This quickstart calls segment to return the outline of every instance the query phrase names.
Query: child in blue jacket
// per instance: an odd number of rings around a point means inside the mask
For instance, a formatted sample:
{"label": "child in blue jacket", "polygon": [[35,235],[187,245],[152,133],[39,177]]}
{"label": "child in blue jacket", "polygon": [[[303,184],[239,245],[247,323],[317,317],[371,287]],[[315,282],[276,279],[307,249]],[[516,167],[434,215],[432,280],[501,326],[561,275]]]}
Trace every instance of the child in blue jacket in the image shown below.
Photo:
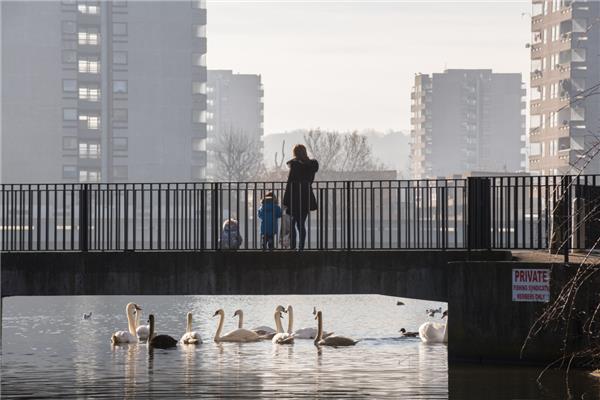
{"label": "child in blue jacket", "polygon": [[278,230],[278,220],[283,215],[276,196],[272,192],[268,192],[262,200],[260,209],[258,211],[258,215],[261,220],[260,232],[262,241],[262,246],[263,250],[267,249],[272,250],[274,247],[274,238],[275,234]]}

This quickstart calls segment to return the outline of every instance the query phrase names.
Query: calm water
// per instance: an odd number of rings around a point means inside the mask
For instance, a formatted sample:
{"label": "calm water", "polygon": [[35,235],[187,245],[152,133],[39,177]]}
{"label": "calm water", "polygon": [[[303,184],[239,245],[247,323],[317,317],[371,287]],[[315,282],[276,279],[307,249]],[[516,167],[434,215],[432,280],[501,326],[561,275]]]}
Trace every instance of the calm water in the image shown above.
{"label": "calm water", "polygon": [[[1,398],[27,397],[50,398],[183,398],[221,398],[226,397],[249,398],[338,398],[491,399],[563,399],[567,395],[563,374],[551,372],[538,386],[535,381],[539,369],[487,368],[468,366],[448,369],[446,345],[424,345],[417,339],[399,338],[397,332],[402,326],[412,331],[428,319],[423,310],[446,305],[441,303],[402,299],[406,306],[396,306],[396,298],[380,296],[253,296],[87,297],[4,298]],[[212,316],[217,308],[224,308],[226,312],[225,330],[236,328],[237,320],[230,317],[235,309],[242,308],[245,314],[245,327],[264,325],[274,326],[273,314],[276,304],[294,305],[295,328],[315,326],[312,311],[313,305],[323,310],[325,329],[362,340],[355,347],[318,349],[308,340],[297,340],[294,345],[275,346],[269,341],[245,344],[226,343],[218,345],[211,341],[218,321]],[[150,312],[156,314],[158,331],[179,338],[185,329],[185,315],[188,310],[194,312],[194,327],[203,334],[204,344],[149,352],[145,345],[110,346],[110,337],[113,332],[127,327],[124,305],[132,300],[143,307],[145,315]],[[574,398],[599,398],[599,382],[579,373],[571,377],[569,388]],[[92,311],[92,320],[82,320],[82,313]]]}

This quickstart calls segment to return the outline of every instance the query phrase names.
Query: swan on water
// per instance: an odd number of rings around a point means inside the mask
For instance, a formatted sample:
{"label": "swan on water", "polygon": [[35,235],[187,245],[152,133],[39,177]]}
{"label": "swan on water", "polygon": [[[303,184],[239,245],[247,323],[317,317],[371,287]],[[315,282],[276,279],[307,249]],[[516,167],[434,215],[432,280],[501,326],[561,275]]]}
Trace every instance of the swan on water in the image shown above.
{"label": "swan on water", "polygon": [[91,319],[92,315],[92,312],[88,312],[90,313],[85,313],[83,314],[83,318],[84,320],[88,320]]}
{"label": "swan on water", "polygon": [[[312,327],[303,328],[297,329],[294,333],[294,338],[301,339],[309,339],[314,340],[317,336],[317,328]],[[288,330],[287,332],[291,334],[293,331],[293,325],[294,321],[293,316],[293,307],[289,304],[288,307],[285,311],[288,315]],[[334,332],[323,332],[323,337],[331,336]],[[316,316],[316,306],[313,313]]]}
{"label": "swan on water", "polygon": [[186,333],[181,337],[180,342],[184,344],[201,344],[202,342],[200,334],[196,331],[192,331],[192,312],[187,312],[187,318]]}
{"label": "swan on water", "polygon": [[[446,318],[446,323],[428,322],[423,323],[419,328],[419,335],[421,339],[424,343],[447,343],[448,339],[448,332],[447,328],[448,324],[448,319]],[[444,311],[441,318],[447,317],[448,317],[448,312]]]}
{"label": "swan on water", "polygon": [[355,345],[358,341],[348,337],[343,336],[333,335],[327,337],[323,337],[323,330],[322,311],[318,311],[315,318],[318,322],[318,331],[317,336],[314,341],[315,346],[331,346],[336,347],[347,346],[351,346]]}
{"label": "swan on water", "polygon": [[163,349],[171,348],[177,346],[177,340],[172,337],[168,335],[160,334],[162,335],[156,335],[155,330],[155,324],[154,315],[150,314],[148,319],[149,327],[149,336],[148,343],[149,347],[153,347]]}
{"label": "swan on water", "polygon": [[292,344],[294,341],[294,335],[291,331],[293,322],[291,319],[290,321],[291,322],[288,326],[288,332],[284,332],[281,322],[282,314],[286,310],[281,306],[279,306],[275,309],[274,316],[277,332],[272,339],[272,343],[277,344]]}
{"label": "swan on water", "polygon": [[255,342],[261,340],[260,336],[255,332],[247,329],[239,328],[231,331],[221,336],[221,334],[223,327],[225,314],[223,309],[218,309],[213,316],[218,316],[220,317],[216,333],[215,332],[214,341],[217,342]]}
{"label": "swan on water", "polygon": [[136,322],[134,314],[136,311],[141,310],[141,307],[134,303],[128,303],[126,306],[126,312],[128,323],[128,331],[118,331],[112,334],[111,341],[114,344],[137,343],[138,341],[136,334]]}
{"label": "swan on water", "polygon": [[139,341],[147,341],[149,336],[149,325],[140,325],[141,316],[142,314],[141,310],[136,310],[136,334]]}
{"label": "swan on water", "polygon": [[401,328],[399,332],[400,332],[402,337],[418,337],[419,335],[419,333],[417,332],[407,332],[405,328]]}
{"label": "swan on water", "polygon": [[[260,326],[252,329],[251,330],[258,334],[262,339],[272,339],[276,332],[276,330],[271,328],[267,326]],[[233,318],[234,317],[238,316],[238,328],[241,329],[243,328],[244,316],[243,312],[240,308],[234,312]],[[281,306],[282,310],[284,308]]]}

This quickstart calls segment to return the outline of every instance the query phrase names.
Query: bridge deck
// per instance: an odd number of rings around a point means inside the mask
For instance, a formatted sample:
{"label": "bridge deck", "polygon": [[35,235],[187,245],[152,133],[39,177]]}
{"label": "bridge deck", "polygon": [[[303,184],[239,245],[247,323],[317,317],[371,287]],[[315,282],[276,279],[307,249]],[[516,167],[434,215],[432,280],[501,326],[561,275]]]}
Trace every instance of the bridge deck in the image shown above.
{"label": "bridge deck", "polygon": [[241,294],[253,295],[266,294],[378,294],[440,301],[447,301],[447,265],[448,261],[485,260],[510,260],[512,254],[508,251],[353,251],[264,252],[260,251],[224,252],[90,252],[2,253],[2,296],[69,295],[210,295]]}

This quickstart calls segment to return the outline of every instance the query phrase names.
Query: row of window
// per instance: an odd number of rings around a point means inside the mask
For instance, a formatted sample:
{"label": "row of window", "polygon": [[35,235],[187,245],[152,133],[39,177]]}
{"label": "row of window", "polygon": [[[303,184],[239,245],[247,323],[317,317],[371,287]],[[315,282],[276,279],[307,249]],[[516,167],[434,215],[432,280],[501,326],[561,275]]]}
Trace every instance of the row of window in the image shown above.
{"label": "row of window", "polygon": [[[86,123],[88,129],[99,129],[100,125],[100,115],[82,114],[78,114],[78,110],[75,108],[63,108],[63,121],[82,121]],[[128,109],[113,109],[112,120],[115,122],[128,122]]]}
{"label": "row of window", "polygon": [[[64,179],[77,179],[83,183],[92,183],[101,182],[101,171],[97,169],[85,168],[79,168],[75,165],[63,165],[63,172],[62,174]],[[116,165],[112,167],[112,174],[115,179],[128,179],[128,166],[122,166]],[[200,180],[205,178],[205,166],[191,166],[191,178],[194,180]]]}
{"label": "row of window", "polygon": [[[101,92],[97,85],[93,84],[88,84],[85,86],[78,88],[78,84],[76,80],[66,79],[63,82],[63,92],[68,93],[78,93],[78,98],[81,100],[85,100],[95,102],[99,101]],[[128,86],[127,81],[117,80],[113,82],[113,93],[118,94],[124,94],[128,92]]]}
{"label": "row of window", "polygon": [[[78,28],[76,21],[62,21],[62,32],[65,34],[77,34],[79,44],[84,45],[98,45],[99,41],[99,31],[96,27]],[[127,23],[121,22],[114,22],[112,25],[112,32],[113,36],[123,36],[127,35],[128,31]],[[201,28],[197,28],[193,33],[195,35],[204,32]],[[201,25],[195,25],[199,27]]]}
{"label": "row of window", "polygon": [[550,1],[545,1],[538,3],[533,3],[532,14],[533,16],[546,15],[561,10],[562,8],[570,6],[573,0],[552,0]]}
{"label": "row of window", "polygon": [[[62,55],[62,62],[66,64],[78,64],[78,71],[81,73],[91,73],[95,74],[100,73],[100,61],[96,58],[84,58],[78,59],[78,54],[76,50],[63,50]],[[113,51],[112,56],[112,63],[116,65],[126,65],[128,62],[128,56],[126,51]]]}
{"label": "row of window", "polygon": [[[100,155],[100,144],[94,143],[80,142],[76,136],[63,136],[63,150],[79,150],[80,157],[85,158],[99,158],[97,157],[84,157],[84,155]],[[122,137],[114,137],[112,140],[112,151],[126,151],[128,148],[128,138]],[[196,145],[193,141],[192,145],[195,146]]]}

